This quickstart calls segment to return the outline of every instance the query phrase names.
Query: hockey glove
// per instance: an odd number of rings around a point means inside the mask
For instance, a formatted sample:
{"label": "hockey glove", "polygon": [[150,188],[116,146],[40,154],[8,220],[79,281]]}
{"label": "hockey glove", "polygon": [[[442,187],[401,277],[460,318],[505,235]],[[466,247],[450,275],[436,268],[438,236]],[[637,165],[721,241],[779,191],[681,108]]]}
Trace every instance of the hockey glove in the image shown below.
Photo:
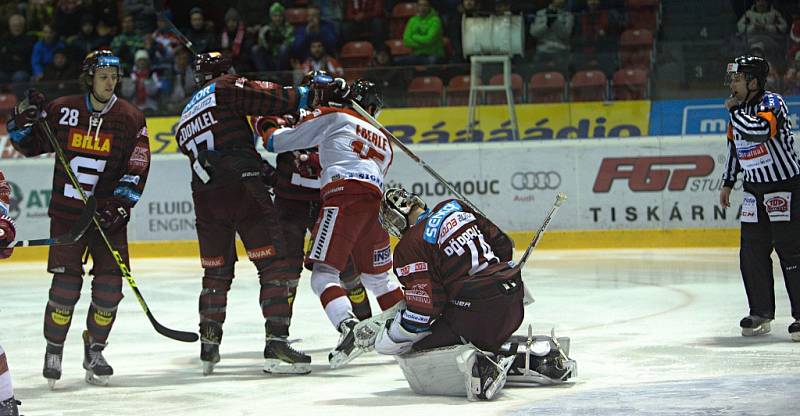
{"label": "hockey glove", "polygon": [[295,165],[300,175],[309,178],[318,178],[322,169],[320,164],[318,152],[312,151],[309,152],[305,151],[293,151],[295,157],[294,160]]}
{"label": "hockey glove", "polygon": [[102,229],[109,233],[113,233],[123,228],[128,223],[130,216],[130,207],[126,206],[119,198],[112,198],[97,210],[98,220]]}
{"label": "hockey glove", "polygon": [[[5,247],[10,243],[15,240],[16,232],[15,225],[13,221],[10,217],[6,215],[2,215],[0,218],[0,247]],[[2,259],[10,257],[13,251],[13,248],[2,248],[0,251],[0,259]]]}
{"label": "hockey glove", "polygon": [[33,124],[43,118],[42,108],[45,102],[45,95],[36,89],[31,88],[26,91],[25,98],[14,108],[13,117],[14,123],[17,129],[24,129],[33,126]]}
{"label": "hockey glove", "polygon": [[258,134],[264,139],[268,139],[274,130],[291,125],[293,120],[291,116],[286,116],[282,117],[278,116],[259,116],[254,118],[253,123]]}
{"label": "hockey glove", "polygon": [[310,86],[313,92],[313,99],[312,104],[314,108],[322,106],[334,106],[341,107],[348,103],[350,98],[350,87],[343,78],[336,78],[328,82],[323,82],[323,80],[318,81],[316,76],[312,81]]}

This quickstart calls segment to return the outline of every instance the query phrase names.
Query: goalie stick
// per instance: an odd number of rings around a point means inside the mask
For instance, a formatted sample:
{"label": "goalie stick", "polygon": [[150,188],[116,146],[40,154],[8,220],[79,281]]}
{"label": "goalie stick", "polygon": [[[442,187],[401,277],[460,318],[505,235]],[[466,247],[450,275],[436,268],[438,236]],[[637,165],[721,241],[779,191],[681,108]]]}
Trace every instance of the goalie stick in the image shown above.
{"label": "goalie stick", "polygon": [[[111,244],[101,226],[96,216],[92,215],[92,219],[102,240],[112,255],[123,277],[125,278],[149,320],[157,332],[162,335],[175,340],[186,342],[196,342],[199,338],[199,334],[192,332],[180,331],[171,329],[164,326],[157,321],[148,306],[138,288],[137,284],[120,254]],[[57,158],[64,168],[69,179],[74,188],[77,189],[82,199],[86,202],[88,198],[67,161],[63,151],[46,120],[41,120],[39,123],[43,129],[45,134],[52,145]]]}
{"label": "goalie stick", "polygon": [[49,238],[13,241],[1,248],[31,247],[36,246],[51,246],[74,243],[80,239],[85,233],[92,223],[94,214],[96,209],[96,199],[91,195],[87,200],[84,208],[79,219],[73,225],[69,232],[65,234]]}
{"label": "goalie stick", "polygon": [[517,268],[522,269],[531,253],[538,243],[558,210],[567,198],[566,194],[562,192],[559,192],[556,197],[556,201],[548,213],[543,223],[534,235],[534,236],[523,255],[515,266]]}

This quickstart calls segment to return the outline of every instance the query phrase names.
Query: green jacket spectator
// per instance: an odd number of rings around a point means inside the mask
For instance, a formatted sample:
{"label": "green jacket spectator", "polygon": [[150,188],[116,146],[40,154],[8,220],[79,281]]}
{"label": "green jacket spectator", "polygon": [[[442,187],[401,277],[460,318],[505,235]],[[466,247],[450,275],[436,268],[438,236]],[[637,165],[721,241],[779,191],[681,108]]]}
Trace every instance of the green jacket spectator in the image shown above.
{"label": "green jacket spectator", "polygon": [[406,26],[403,37],[403,41],[404,45],[412,50],[412,55],[434,57],[439,60],[444,58],[444,45],[442,31],[442,22],[436,11],[430,7],[429,0],[418,0],[417,5],[417,14],[409,19]]}

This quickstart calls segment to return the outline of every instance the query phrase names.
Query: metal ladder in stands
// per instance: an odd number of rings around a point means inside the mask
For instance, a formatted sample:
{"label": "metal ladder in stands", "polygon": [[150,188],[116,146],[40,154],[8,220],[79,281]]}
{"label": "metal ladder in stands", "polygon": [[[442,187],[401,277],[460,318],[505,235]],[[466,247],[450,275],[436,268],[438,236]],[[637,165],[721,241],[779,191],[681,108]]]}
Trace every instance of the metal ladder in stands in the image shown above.
{"label": "metal ladder in stands", "polygon": [[[470,139],[473,134],[473,129],[475,122],[475,111],[477,104],[478,91],[505,91],[509,114],[513,129],[514,140],[519,140],[520,136],[516,115],[511,80],[511,56],[489,55],[471,55],[470,88],[468,106],[468,124],[467,129]],[[482,85],[478,82],[481,78],[482,64],[495,64],[498,63],[503,63],[503,85]]]}

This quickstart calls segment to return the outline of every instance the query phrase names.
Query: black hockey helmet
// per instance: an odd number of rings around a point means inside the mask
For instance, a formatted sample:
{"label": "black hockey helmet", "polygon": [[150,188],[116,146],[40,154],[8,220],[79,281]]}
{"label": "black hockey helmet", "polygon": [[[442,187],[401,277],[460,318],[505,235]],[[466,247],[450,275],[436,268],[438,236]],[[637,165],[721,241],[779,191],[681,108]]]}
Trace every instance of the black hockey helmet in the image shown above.
{"label": "black hockey helmet", "polygon": [[727,68],[726,85],[729,85],[733,78],[734,74],[741,73],[745,74],[746,80],[748,82],[753,79],[757,79],[759,89],[765,89],[766,80],[770,70],[770,66],[767,60],[759,56],[747,55],[743,55],[734,59],[734,62],[728,64]]}
{"label": "black hockey helmet", "polygon": [[103,49],[90,52],[85,57],[81,65],[80,83],[89,91],[91,91],[91,80],[98,68],[107,67],[112,67],[116,68],[118,77],[122,77],[121,63],[119,57],[115,56],[113,52],[109,50],[101,50]]}
{"label": "black hockey helmet", "polygon": [[374,116],[383,108],[383,96],[380,87],[371,81],[364,79],[356,79],[351,86],[351,93],[352,99],[362,107],[368,111]]}
{"label": "black hockey helmet", "polygon": [[81,67],[81,72],[91,77],[95,74],[96,69],[103,67],[116,67],[119,74],[121,71],[120,59],[109,50],[95,50],[86,55]]}
{"label": "black hockey helmet", "polygon": [[410,226],[408,216],[416,206],[421,209],[426,209],[426,204],[418,195],[411,193],[401,188],[389,188],[384,193],[381,200],[381,204],[379,212],[379,220],[383,228],[390,234],[399,238],[407,231]]}
{"label": "black hockey helmet", "polygon": [[194,76],[196,84],[200,85],[223,74],[228,73],[231,67],[231,63],[230,59],[219,52],[207,52],[195,56],[194,65]]}

